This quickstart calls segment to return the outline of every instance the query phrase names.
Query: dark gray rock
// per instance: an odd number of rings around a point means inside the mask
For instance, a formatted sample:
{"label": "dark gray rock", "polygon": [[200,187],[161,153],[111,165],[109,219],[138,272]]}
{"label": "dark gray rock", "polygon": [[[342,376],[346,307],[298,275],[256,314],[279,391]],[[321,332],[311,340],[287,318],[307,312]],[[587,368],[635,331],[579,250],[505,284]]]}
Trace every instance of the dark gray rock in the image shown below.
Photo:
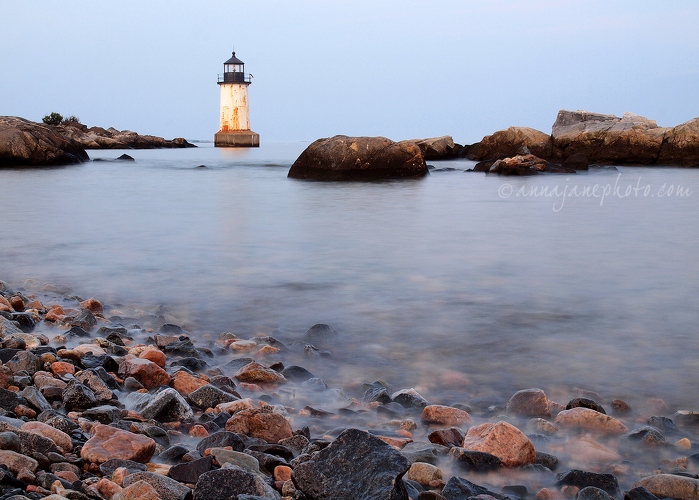
{"label": "dark gray rock", "polygon": [[432,432],[428,436],[428,440],[433,443],[449,447],[459,447],[462,445],[465,435],[463,431],[455,426],[448,429],[438,429]]}
{"label": "dark gray rock", "polygon": [[[79,364],[85,369],[102,369],[106,372],[118,372],[118,364],[113,357],[107,354],[97,356],[90,354],[86,354],[80,359]],[[119,387],[109,387],[113,390],[115,390]],[[105,379],[105,383],[110,384]]]}
{"label": "dark gray rock", "polygon": [[253,474],[237,467],[224,468],[207,472],[201,475],[196,483],[193,493],[193,500],[229,500],[233,498],[239,498],[238,495],[255,495],[264,497],[265,491],[261,483]]}
{"label": "dark gray rock", "polygon": [[120,419],[122,414],[122,409],[108,405],[102,405],[85,410],[82,414],[82,416],[91,420],[107,425]]}
{"label": "dark gray rock", "polygon": [[607,414],[603,407],[593,400],[586,398],[575,398],[569,402],[566,406],[566,410],[569,410],[573,408],[579,407],[591,409],[603,414]]}
{"label": "dark gray rock", "polygon": [[591,486],[583,488],[575,495],[575,500],[615,500],[615,497],[614,497],[602,489]]}
{"label": "dark gray rock", "polygon": [[391,399],[387,389],[383,386],[378,384],[374,384],[373,386],[366,390],[362,396],[362,402],[366,404],[374,402],[379,402],[383,404],[391,403]]}
{"label": "dark gray rock", "polygon": [[[6,348],[2,348],[0,351],[0,362],[5,363],[9,361],[19,352],[23,351],[23,349]],[[4,318],[0,317],[0,323]],[[16,333],[21,333],[20,331]]]}
{"label": "dark gray rock", "polygon": [[589,486],[593,486],[601,489],[613,496],[620,496],[619,487],[617,479],[614,475],[610,474],[596,473],[584,471],[576,469],[573,469],[556,475],[557,485],[567,485],[576,486],[581,489]]}
{"label": "dark gray rock", "polygon": [[192,404],[200,408],[213,408],[219,404],[234,401],[240,399],[210,384],[207,384],[195,390],[189,394],[188,399]]}
{"label": "dark gray rock", "polygon": [[96,325],[97,321],[95,317],[92,312],[84,308],[69,324],[72,326],[77,326],[88,332]]}
{"label": "dark gray rock", "polygon": [[479,495],[489,495],[499,500],[504,500],[510,498],[500,494],[489,490],[484,487],[457,476],[452,476],[447,482],[441,493],[446,500],[467,500],[471,497]]}
{"label": "dark gray rock", "polygon": [[37,453],[44,455],[44,456],[51,452],[61,454],[62,450],[57,447],[54,441],[41,435],[19,430],[17,434],[20,440],[21,446],[21,453],[29,456],[33,456]]}
{"label": "dark gray rock", "polygon": [[19,397],[16,393],[0,387],[0,407],[8,411],[13,411],[20,402],[21,401]]}
{"label": "dark gray rock", "polygon": [[158,458],[165,461],[169,463],[177,463],[183,456],[192,451],[188,448],[182,445],[177,444],[170,447],[165,450],[158,455]]}
{"label": "dark gray rock", "polygon": [[182,366],[194,372],[200,371],[207,368],[208,364],[204,360],[194,357],[184,357],[184,358],[171,362],[170,366]]}
{"label": "dark gray rock", "polygon": [[245,448],[244,442],[238,434],[227,431],[220,431],[203,438],[197,445],[197,451],[202,454],[208,448],[222,447],[231,446],[232,450],[235,451],[242,452]]}
{"label": "dark gray rock", "polygon": [[282,370],[281,373],[287,380],[294,382],[303,382],[315,377],[311,372],[304,368],[300,366],[294,365],[290,365]]}
{"label": "dark gray rock", "polygon": [[106,461],[99,466],[101,472],[106,476],[111,476],[116,469],[122,467],[127,469],[131,473],[145,471],[147,470],[147,466],[144,464],[129,460],[119,459],[114,458]]}
{"label": "dark gray rock", "polygon": [[411,388],[409,389],[403,389],[396,392],[391,396],[392,401],[401,404],[403,407],[408,408],[422,409],[430,403],[416,391]]}
{"label": "dark gray rock", "polygon": [[650,426],[646,426],[634,430],[626,434],[625,436],[629,441],[638,442],[646,446],[665,446],[669,444],[661,432],[655,428]]}
{"label": "dark gray rock", "polygon": [[27,386],[22,392],[22,397],[25,398],[31,407],[39,412],[52,409],[52,407],[40,391],[33,386]]}
{"label": "dark gray rock", "polygon": [[13,451],[19,453],[21,452],[21,445],[20,440],[17,434],[13,432],[8,431],[4,432],[0,432],[0,449]]}
{"label": "dark gray rock", "polygon": [[78,429],[78,425],[56,410],[51,409],[42,412],[37,416],[37,420],[47,424],[70,435],[74,430]]}
{"label": "dark gray rock", "polygon": [[93,391],[89,388],[81,383],[75,378],[68,383],[67,387],[63,390],[62,399],[67,411],[80,411],[91,408],[98,405],[98,400]]}
{"label": "dark gray rock", "polygon": [[562,167],[571,169],[576,170],[588,170],[589,164],[589,160],[586,154],[580,153],[574,153],[566,158],[562,163]]}
{"label": "dark gray rock", "polygon": [[657,497],[644,487],[636,487],[626,492],[624,496],[624,500],[659,500]]}
{"label": "dark gray rock", "polygon": [[331,498],[338,500],[375,499],[407,500],[408,496],[402,480],[410,465],[408,459],[378,438],[367,432],[356,429],[348,429],[329,445],[307,461],[297,465],[292,474],[292,479],[296,488],[304,493],[309,500],[317,500]]}
{"label": "dark gray rock", "polygon": [[548,453],[542,452],[537,451],[536,454],[535,463],[543,466],[553,471],[557,468],[559,461],[557,457]]}
{"label": "dark gray rock", "polygon": [[313,345],[322,347],[330,345],[337,337],[337,334],[331,326],[326,324],[315,324],[304,334],[304,341]]}
{"label": "dark gray rock", "polygon": [[190,422],[193,418],[193,412],[191,408],[184,398],[173,388],[165,388],[152,396],[145,404],[139,405],[135,408],[138,411],[147,419],[153,419],[159,422],[173,422],[177,421],[184,422]]}
{"label": "dark gray rock", "polygon": [[156,473],[148,472],[136,472],[126,476],[123,482],[124,488],[141,480],[151,485],[156,491],[162,500],[185,500],[191,497],[191,489],[181,484],[177,481],[171,478]]}
{"label": "dark gray rock", "polygon": [[647,423],[652,426],[658,429],[662,432],[668,434],[678,434],[679,430],[673,421],[673,420],[667,417],[659,416],[652,416],[648,418]]}
{"label": "dark gray rock", "polygon": [[43,369],[43,364],[38,356],[29,351],[19,351],[13,356],[11,360],[4,364],[15,374],[21,371],[26,371],[31,377],[38,371]]}
{"label": "dark gray rock", "polygon": [[174,466],[169,470],[168,475],[173,479],[180,482],[192,484],[196,483],[201,475],[211,470],[213,461],[212,456],[207,456],[193,461],[180,464]]}
{"label": "dark gray rock", "polygon": [[491,454],[483,452],[469,450],[458,447],[453,447],[449,454],[453,460],[456,467],[463,471],[486,472],[499,469],[502,465],[501,459]]}
{"label": "dark gray rock", "polygon": [[[82,371],[76,378],[83,384],[92,390],[96,397],[99,404],[102,404],[112,400],[115,397],[112,391],[95,369],[88,369]],[[104,370],[104,369],[100,367],[102,372],[109,376]]]}

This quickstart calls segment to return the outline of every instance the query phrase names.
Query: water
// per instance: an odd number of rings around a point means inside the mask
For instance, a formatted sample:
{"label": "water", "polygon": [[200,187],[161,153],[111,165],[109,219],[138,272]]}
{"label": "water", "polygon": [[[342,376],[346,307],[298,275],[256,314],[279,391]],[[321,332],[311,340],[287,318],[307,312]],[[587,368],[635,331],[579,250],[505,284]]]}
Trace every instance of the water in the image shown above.
{"label": "water", "polygon": [[[474,164],[464,160],[434,163],[439,168],[452,167],[421,180],[374,183],[319,183],[286,179],[289,166],[307,144],[272,144],[249,150],[225,150],[206,146],[185,150],[128,151],[135,163],[94,162],[61,168],[0,170],[0,277],[18,286],[26,279],[58,283],[117,306],[164,307],[198,336],[230,331],[247,338],[263,332],[290,343],[315,323],[329,323],[341,334],[330,361],[297,360],[332,384],[349,385],[383,378],[397,388],[414,386],[431,401],[450,403],[484,395],[507,397],[520,388],[540,387],[552,394],[571,394],[576,387],[598,391],[607,402],[617,397],[636,403],[647,397],[663,397],[669,404],[695,409],[699,382],[699,267],[695,261],[699,240],[699,169],[619,167],[619,171],[594,170],[576,175],[504,178],[462,172]],[[541,191],[570,190],[588,188],[591,196],[544,196]],[[91,158],[115,158],[125,151],[91,151]],[[594,187],[613,190],[606,198],[592,197]],[[637,188],[626,197],[627,185]]]}

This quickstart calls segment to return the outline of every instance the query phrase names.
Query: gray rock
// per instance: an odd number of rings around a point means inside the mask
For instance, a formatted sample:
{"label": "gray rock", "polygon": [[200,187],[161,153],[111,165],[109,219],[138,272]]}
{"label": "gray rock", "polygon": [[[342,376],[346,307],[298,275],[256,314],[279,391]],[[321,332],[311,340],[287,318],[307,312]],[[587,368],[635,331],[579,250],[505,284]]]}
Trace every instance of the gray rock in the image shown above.
{"label": "gray rock", "polygon": [[265,496],[265,489],[262,485],[260,480],[253,474],[239,468],[221,468],[221,469],[210,471],[201,475],[198,480],[193,491],[193,500],[229,500],[232,498],[238,498],[238,495],[248,495]]}
{"label": "gray rock", "polygon": [[315,455],[311,459],[296,466],[292,474],[292,479],[297,490],[302,491],[309,500],[317,500],[331,498],[338,500],[385,498],[396,500],[407,500],[407,493],[402,478],[411,465],[408,459],[378,438],[367,432],[356,429],[348,429],[338,436],[336,440]]}
{"label": "gray rock", "polygon": [[21,452],[21,444],[18,435],[14,432],[8,431],[0,432],[0,449],[13,451],[19,453]]}
{"label": "gray rock", "polygon": [[45,398],[40,391],[33,386],[27,386],[22,392],[22,396],[27,400],[31,407],[40,412],[53,409],[52,407]]}
{"label": "gray rock", "polygon": [[455,464],[460,470],[478,472],[486,472],[499,469],[502,465],[502,460],[498,457],[488,453],[470,450],[458,447],[453,447],[449,453]]}
{"label": "gray rock", "polygon": [[184,500],[190,497],[192,490],[173,479],[159,474],[148,472],[136,472],[126,476],[123,482],[123,486],[126,487],[138,481],[144,481],[152,486],[156,491],[162,500]]}
{"label": "gray rock", "polygon": [[589,472],[576,469],[573,469],[556,475],[557,485],[567,485],[576,486],[580,488],[584,488],[588,486],[593,486],[603,490],[609,494],[616,497],[620,495],[619,487],[617,479],[614,475]]}
{"label": "gray rock", "polygon": [[203,454],[206,449],[211,448],[220,448],[230,446],[232,450],[242,452],[245,448],[244,442],[238,434],[228,431],[219,431],[204,438],[198,443],[196,448],[199,453]]}
{"label": "gray rock", "polygon": [[39,370],[43,369],[43,364],[38,356],[29,351],[18,351],[5,365],[15,374],[21,371],[26,371],[31,377]]}
{"label": "gray rock", "polygon": [[120,408],[108,405],[103,405],[85,410],[82,414],[83,417],[107,425],[120,419],[123,411]]}
{"label": "gray rock", "polygon": [[207,384],[195,390],[189,394],[188,399],[192,404],[201,408],[213,408],[219,404],[233,401],[240,399],[210,384]]}
{"label": "gray rock", "polygon": [[69,324],[72,326],[77,326],[88,332],[96,325],[97,321],[95,317],[92,312],[84,308]]}
{"label": "gray rock", "polygon": [[13,411],[19,403],[20,405],[20,399],[16,393],[0,387],[0,407],[8,411]]}
{"label": "gray rock", "polygon": [[403,407],[421,409],[429,404],[427,400],[423,397],[413,388],[403,389],[396,392],[391,395],[391,400],[402,405]]}
{"label": "gray rock", "polygon": [[178,464],[170,468],[168,474],[174,480],[184,483],[195,484],[201,475],[211,470],[213,460],[211,456],[208,456],[189,462]]}
{"label": "gray rock", "polygon": [[603,490],[592,486],[587,487],[583,488],[575,495],[575,500],[614,500],[614,497],[609,494]]}
{"label": "gray rock", "polygon": [[222,466],[227,463],[241,468],[252,473],[260,473],[260,464],[256,458],[246,453],[233,451],[221,448],[211,448],[211,453],[218,463]]}
{"label": "gray rock", "polygon": [[122,459],[118,459],[114,458],[102,463],[99,467],[101,472],[106,476],[111,476],[116,469],[122,467],[127,469],[131,473],[138,472],[147,471],[147,466],[144,464],[129,460]]}
{"label": "gray rock", "polygon": [[76,378],[83,384],[92,390],[97,398],[99,403],[105,403],[113,399],[114,395],[111,389],[98,373],[95,369],[88,369],[82,371]]}
{"label": "gray rock", "polygon": [[81,411],[95,406],[98,404],[98,400],[93,391],[89,388],[81,383],[76,379],[71,380],[63,391],[62,395],[63,403],[68,411]]}
{"label": "gray rock", "polygon": [[0,120],[0,165],[14,166],[19,165],[56,165],[76,163],[89,160],[84,148],[76,141],[66,138],[53,127],[43,124],[36,123],[19,117],[3,116]]}
{"label": "gray rock", "polygon": [[466,500],[471,497],[475,497],[479,495],[488,495],[500,500],[504,500],[510,498],[495,492],[491,491],[484,487],[457,476],[452,476],[447,482],[441,493],[446,500]]}
{"label": "gray rock", "polygon": [[135,409],[141,413],[145,419],[153,419],[160,422],[175,422],[173,421],[187,422],[191,421],[193,417],[193,412],[191,408],[184,398],[173,388],[166,388],[153,395],[145,405],[138,405]]}

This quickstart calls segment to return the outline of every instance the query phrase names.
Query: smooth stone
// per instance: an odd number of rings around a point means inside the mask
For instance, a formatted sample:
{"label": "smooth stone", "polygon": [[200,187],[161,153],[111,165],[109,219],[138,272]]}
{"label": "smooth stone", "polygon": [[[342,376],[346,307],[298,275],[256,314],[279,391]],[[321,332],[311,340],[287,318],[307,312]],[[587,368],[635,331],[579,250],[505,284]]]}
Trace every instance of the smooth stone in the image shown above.
{"label": "smooth stone", "polygon": [[624,500],[659,500],[658,498],[644,487],[640,486],[641,487],[635,487],[625,493]]}
{"label": "smooth stone", "polygon": [[592,486],[600,489],[617,498],[620,493],[617,478],[612,474],[588,472],[577,469],[573,469],[556,475],[556,485],[564,485],[575,486],[582,489],[588,486]]}
{"label": "smooth stone", "polygon": [[142,471],[146,471],[147,467],[145,464],[129,460],[124,459],[112,458],[100,464],[99,467],[100,471],[106,476],[111,476],[117,468],[124,468],[130,473]]}
{"label": "smooth stone", "polygon": [[228,431],[248,435],[252,437],[263,439],[269,443],[277,443],[282,439],[292,437],[293,433],[290,423],[283,415],[273,412],[269,407],[263,407],[243,410],[233,415],[226,423],[225,429]]}
{"label": "smooth stone", "polygon": [[21,444],[18,435],[14,432],[8,431],[0,432],[0,450],[6,450],[13,451],[19,453],[21,452]]}
{"label": "smooth stone", "polygon": [[534,463],[536,456],[534,447],[530,439],[515,427],[507,422],[502,421],[495,423],[488,423],[469,428],[463,442],[462,447],[474,451],[484,452],[497,456],[506,467],[516,467]]}
{"label": "smooth stone", "polygon": [[429,402],[413,388],[406,389],[402,389],[393,393],[391,396],[391,400],[402,405],[403,407],[408,408],[422,409],[429,405]]}
{"label": "smooth stone", "polygon": [[591,486],[586,487],[581,489],[575,496],[575,500],[615,500],[615,497],[611,495],[602,489]]}
{"label": "smooth stone", "polygon": [[[472,497],[481,498],[479,499],[485,500],[489,497],[494,498],[497,500],[506,500],[507,497],[464,479],[457,476],[452,476],[447,482],[441,492],[441,495],[447,500],[467,500]],[[483,497],[479,497],[479,495],[486,495]]]}
{"label": "smooth stone", "polygon": [[251,473],[260,473],[260,463],[255,457],[246,453],[223,449],[224,448],[213,448],[209,451],[220,466],[222,466],[227,463],[240,467]]}
{"label": "smooth stone", "polygon": [[443,479],[443,474],[440,468],[429,463],[421,462],[415,462],[410,467],[407,473],[407,479],[414,481],[425,487],[429,487],[431,482]]}
{"label": "smooth stone", "polygon": [[586,398],[575,398],[566,405],[566,410],[569,410],[578,407],[586,408],[591,409],[603,414],[607,414],[603,407],[593,400]]}
{"label": "smooth stone", "polygon": [[670,474],[658,474],[643,478],[635,483],[633,489],[643,487],[652,494],[659,498],[670,498],[686,500],[692,500],[699,499],[699,479]]}
{"label": "smooth stone", "polygon": [[113,427],[96,423],[92,430],[92,437],[82,446],[80,457],[89,462],[101,463],[113,458],[119,458],[144,463],[150,460],[156,450],[156,443],[152,438]]}
{"label": "smooth stone", "polygon": [[456,446],[459,447],[462,445],[465,435],[463,431],[455,426],[448,429],[439,429],[432,432],[428,435],[428,440],[433,443],[445,446],[452,447]]}
{"label": "smooth stone", "polygon": [[471,419],[470,415],[465,411],[453,407],[440,405],[429,405],[423,408],[421,418],[425,423],[449,426],[457,426],[470,423]]}
{"label": "smooth stone", "polygon": [[210,384],[207,384],[191,392],[188,397],[189,401],[200,408],[213,408],[220,404],[238,400],[237,397],[222,390]]}
{"label": "smooth stone", "polygon": [[234,375],[235,378],[243,382],[254,383],[266,383],[273,384],[286,382],[285,377],[281,374],[254,361],[240,368]]}
{"label": "smooth stone", "polygon": [[300,366],[295,365],[291,365],[284,368],[280,373],[288,380],[294,382],[303,382],[315,377],[311,372],[304,368]]}
{"label": "smooth stone", "polygon": [[219,431],[204,438],[198,443],[196,449],[202,455],[206,449],[213,448],[221,448],[230,446],[232,450],[242,452],[245,448],[245,444],[239,435],[233,432],[225,431]]}
{"label": "smooth stone", "polygon": [[113,495],[110,500],[162,500],[156,489],[152,485],[142,480],[131,484],[127,487],[122,489]]}
{"label": "smooth stone", "polygon": [[583,407],[577,407],[569,410],[561,411],[554,420],[554,424],[561,428],[576,429],[586,431],[594,432],[605,435],[619,435],[628,432],[628,427],[618,420],[594,410]]}
{"label": "smooth stone", "polygon": [[508,401],[506,409],[508,413],[528,417],[538,417],[547,418],[551,416],[549,409],[549,403],[544,391],[536,388],[517,391]]}
{"label": "smooth stone", "polygon": [[185,463],[175,465],[169,469],[168,475],[175,480],[184,483],[195,484],[201,475],[211,470],[214,457],[210,456],[205,457]]}
{"label": "smooth stone", "polygon": [[0,462],[8,468],[13,474],[18,474],[22,469],[27,469],[33,473],[38,469],[39,463],[34,459],[11,450],[0,450]]}
{"label": "smooth stone", "polygon": [[499,469],[503,464],[500,458],[492,454],[479,451],[475,451],[457,447],[452,447],[449,454],[457,468],[464,471],[485,472]]}
{"label": "smooth stone", "polygon": [[36,422],[28,422],[21,426],[20,430],[27,432],[37,434],[53,441],[61,449],[63,453],[69,453],[73,450],[73,446],[71,438],[68,434],[45,423],[34,421]]}

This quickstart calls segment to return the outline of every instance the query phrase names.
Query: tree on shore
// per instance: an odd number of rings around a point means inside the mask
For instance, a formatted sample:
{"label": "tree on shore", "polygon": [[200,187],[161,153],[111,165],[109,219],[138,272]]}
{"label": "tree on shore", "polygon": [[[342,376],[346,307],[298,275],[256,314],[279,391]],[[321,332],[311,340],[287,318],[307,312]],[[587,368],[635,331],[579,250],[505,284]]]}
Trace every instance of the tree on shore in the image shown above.
{"label": "tree on shore", "polygon": [[51,113],[43,117],[42,121],[46,124],[51,125],[57,125],[61,124],[63,120],[63,116],[60,114],[55,112],[51,112]]}

